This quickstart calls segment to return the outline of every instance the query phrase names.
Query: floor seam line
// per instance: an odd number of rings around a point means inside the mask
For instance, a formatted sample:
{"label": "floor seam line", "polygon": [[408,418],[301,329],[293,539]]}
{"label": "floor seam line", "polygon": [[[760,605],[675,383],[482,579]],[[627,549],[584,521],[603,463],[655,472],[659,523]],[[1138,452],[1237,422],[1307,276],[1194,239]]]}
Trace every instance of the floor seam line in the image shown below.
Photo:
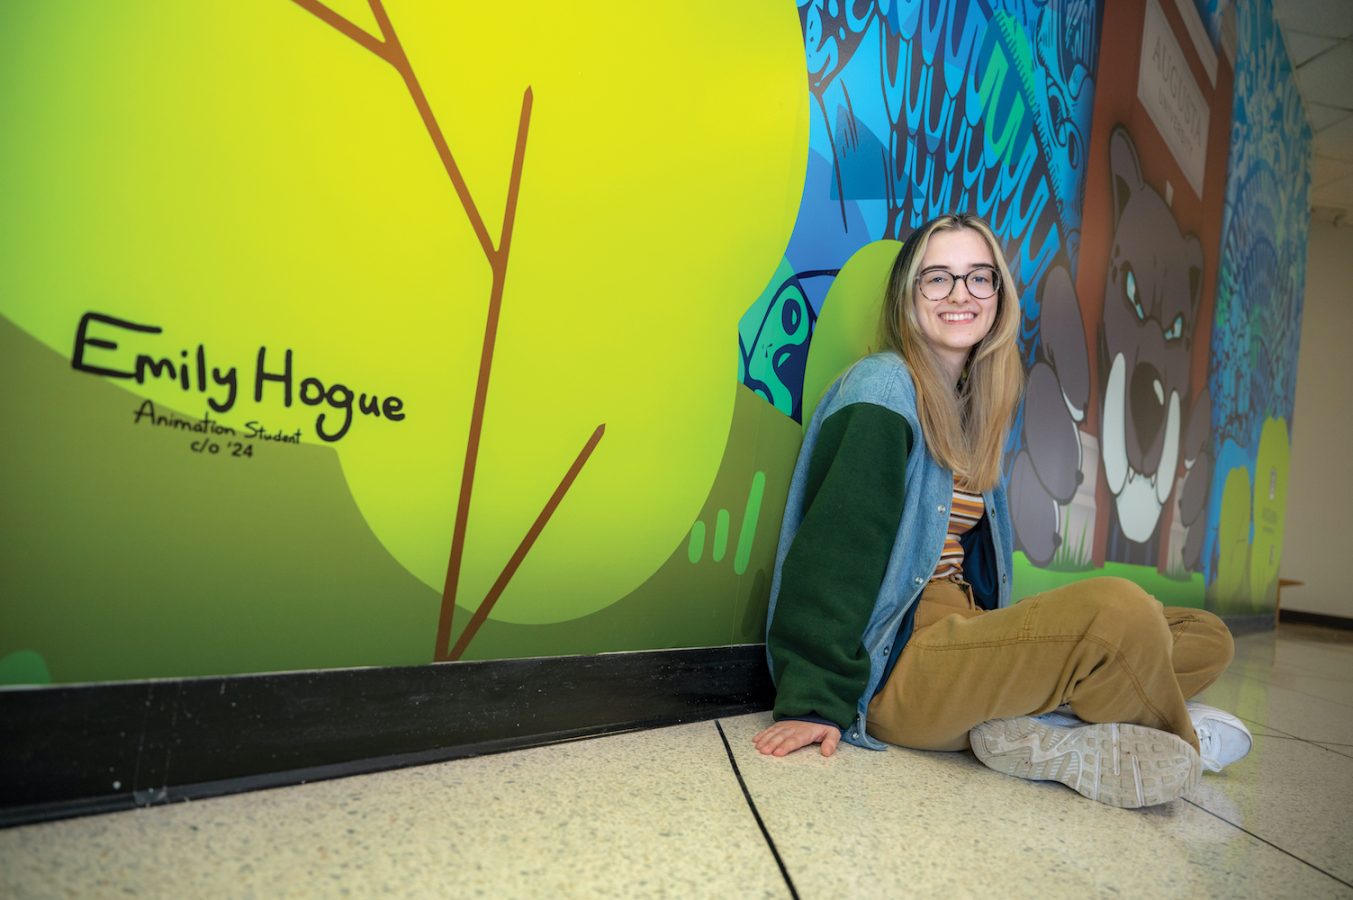
{"label": "floor seam line", "polygon": [[[1346,704],[1339,701],[1333,701],[1319,695],[1300,690],[1289,686],[1272,682],[1261,676],[1241,671],[1238,676],[1245,679],[1263,684],[1266,688],[1275,687],[1298,694],[1304,697],[1347,708],[1353,708]],[[1315,678],[1320,676],[1309,675],[1299,676]]]}
{"label": "floor seam line", "polygon": [[799,896],[785,863],[760,813],[741,773],[726,735],[720,722],[716,719],[714,723],[725,748],[730,765],[749,808],[778,867],[793,900],[799,900]]}
{"label": "floor seam line", "polygon": [[1296,735],[1250,717],[1238,715],[1236,716],[1241,720],[1269,730],[1278,732],[1278,735],[1267,735],[1270,736],[1286,737],[1298,740],[1310,740]]}
{"label": "floor seam line", "polygon": [[[1241,720],[1266,729],[1277,732],[1277,734],[1259,734],[1258,737],[1264,737],[1295,740],[1329,750],[1324,744],[1333,744],[1337,746],[1353,747],[1353,745],[1304,737],[1290,733],[1276,727],[1249,717],[1236,715]],[[1329,751],[1338,753],[1340,751]]]}
{"label": "floor seam line", "polygon": [[1257,840],[1283,853],[1307,866],[1348,887],[1353,888],[1353,884],[1329,872],[1317,865],[1251,831],[1245,827],[1232,822],[1202,805],[1186,797],[1184,801],[1198,809],[1239,830]]}
{"label": "floor seam line", "polygon": [[1282,740],[1290,740],[1307,744],[1329,752],[1335,753],[1339,755],[1349,756],[1351,754],[1344,750],[1334,749],[1335,747],[1346,748],[1353,751],[1353,745],[1305,738],[1287,734],[1259,734],[1258,737]]}

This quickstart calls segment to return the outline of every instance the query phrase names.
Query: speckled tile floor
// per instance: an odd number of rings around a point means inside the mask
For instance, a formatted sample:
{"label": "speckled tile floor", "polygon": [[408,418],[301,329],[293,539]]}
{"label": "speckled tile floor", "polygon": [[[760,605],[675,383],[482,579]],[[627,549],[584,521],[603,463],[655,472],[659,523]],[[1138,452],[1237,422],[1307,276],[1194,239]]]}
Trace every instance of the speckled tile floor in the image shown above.
{"label": "speckled tile floor", "polygon": [[844,749],[832,760],[804,751],[779,760],[758,757],[749,741],[769,716],[752,715],[261,792],[0,831],[0,897],[186,897],[472,896],[869,897],[928,896],[1353,897],[1353,634],[1285,624],[1279,631],[1241,637],[1235,665],[1203,699],[1244,716],[1257,736],[1252,754],[1222,774],[1207,774],[1196,797],[1154,809],[1125,812],[1086,801],[1060,785],[1027,783],[986,770],[971,755]]}

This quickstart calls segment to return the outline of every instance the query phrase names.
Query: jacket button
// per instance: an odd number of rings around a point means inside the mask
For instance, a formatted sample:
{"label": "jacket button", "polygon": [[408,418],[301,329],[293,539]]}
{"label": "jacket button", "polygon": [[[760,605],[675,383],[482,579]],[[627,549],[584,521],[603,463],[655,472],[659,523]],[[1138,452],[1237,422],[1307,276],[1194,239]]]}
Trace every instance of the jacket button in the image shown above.
{"label": "jacket button", "polygon": [[937,507],[937,511],[941,513],[945,513],[945,506],[941,505],[940,505],[938,506]]}
{"label": "jacket button", "polygon": [[915,577],[913,582],[919,585],[923,583],[923,579],[920,577]]}

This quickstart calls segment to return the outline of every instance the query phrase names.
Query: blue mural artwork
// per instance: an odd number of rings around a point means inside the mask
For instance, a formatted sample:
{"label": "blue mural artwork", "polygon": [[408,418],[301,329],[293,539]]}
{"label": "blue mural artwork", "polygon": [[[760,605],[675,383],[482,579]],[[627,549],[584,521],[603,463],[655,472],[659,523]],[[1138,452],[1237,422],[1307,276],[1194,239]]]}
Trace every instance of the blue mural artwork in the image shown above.
{"label": "blue mural artwork", "polygon": [[1247,0],[1237,5],[1237,52],[1234,111],[1209,385],[1213,403],[1213,448],[1216,465],[1207,519],[1211,524],[1204,552],[1207,578],[1218,600],[1247,595],[1259,603],[1272,591],[1281,549],[1282,517],[1305,274],[1311,136],[1291,67],[1268,0]]}
{"label": "blue mural artwork", "polygon": [[1022,350],[1031,363],[1039,343],[1040,284],[1056,266],[1074,273],[1102,6],[1092,0],[1057,3],[1029,0],[1000,3],[799,0],[812,109],[808,168],[797,222],[776,280],[743,315],[739,328],[740,380],[789,416],[800,417],[803,369],[814,323],[835,274],[857,249],[876,239],[901,239],[933,215],[955,210],[973,211],[987,219],[1002,240],[1021,291],[1023,314]]}
{"label": "blue mural artwork", "polygon": [[1195,0],[1196,6],[1209,38],[1214,48],[1220,45],[1221,40],[1222,20],[1225,12],[1229,5],[1229,0]]}

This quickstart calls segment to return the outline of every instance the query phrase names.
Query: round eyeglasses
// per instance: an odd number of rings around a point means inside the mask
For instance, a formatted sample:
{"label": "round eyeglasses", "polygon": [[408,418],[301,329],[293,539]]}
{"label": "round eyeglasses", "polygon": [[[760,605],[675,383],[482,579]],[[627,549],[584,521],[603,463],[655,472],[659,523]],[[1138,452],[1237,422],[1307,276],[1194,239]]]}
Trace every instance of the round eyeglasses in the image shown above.
{"label": "round eyeglasses", "polygon": [[921,293],[926,299],[936,302],[944,300],[952,294],[956,281],[962,280],[968,293],[975,299],[988,299],[995,295],[999,287],[999,272],[992,267],[978,266],[962,276],[941,268],[928,269],[918,275],[917,280]]}

